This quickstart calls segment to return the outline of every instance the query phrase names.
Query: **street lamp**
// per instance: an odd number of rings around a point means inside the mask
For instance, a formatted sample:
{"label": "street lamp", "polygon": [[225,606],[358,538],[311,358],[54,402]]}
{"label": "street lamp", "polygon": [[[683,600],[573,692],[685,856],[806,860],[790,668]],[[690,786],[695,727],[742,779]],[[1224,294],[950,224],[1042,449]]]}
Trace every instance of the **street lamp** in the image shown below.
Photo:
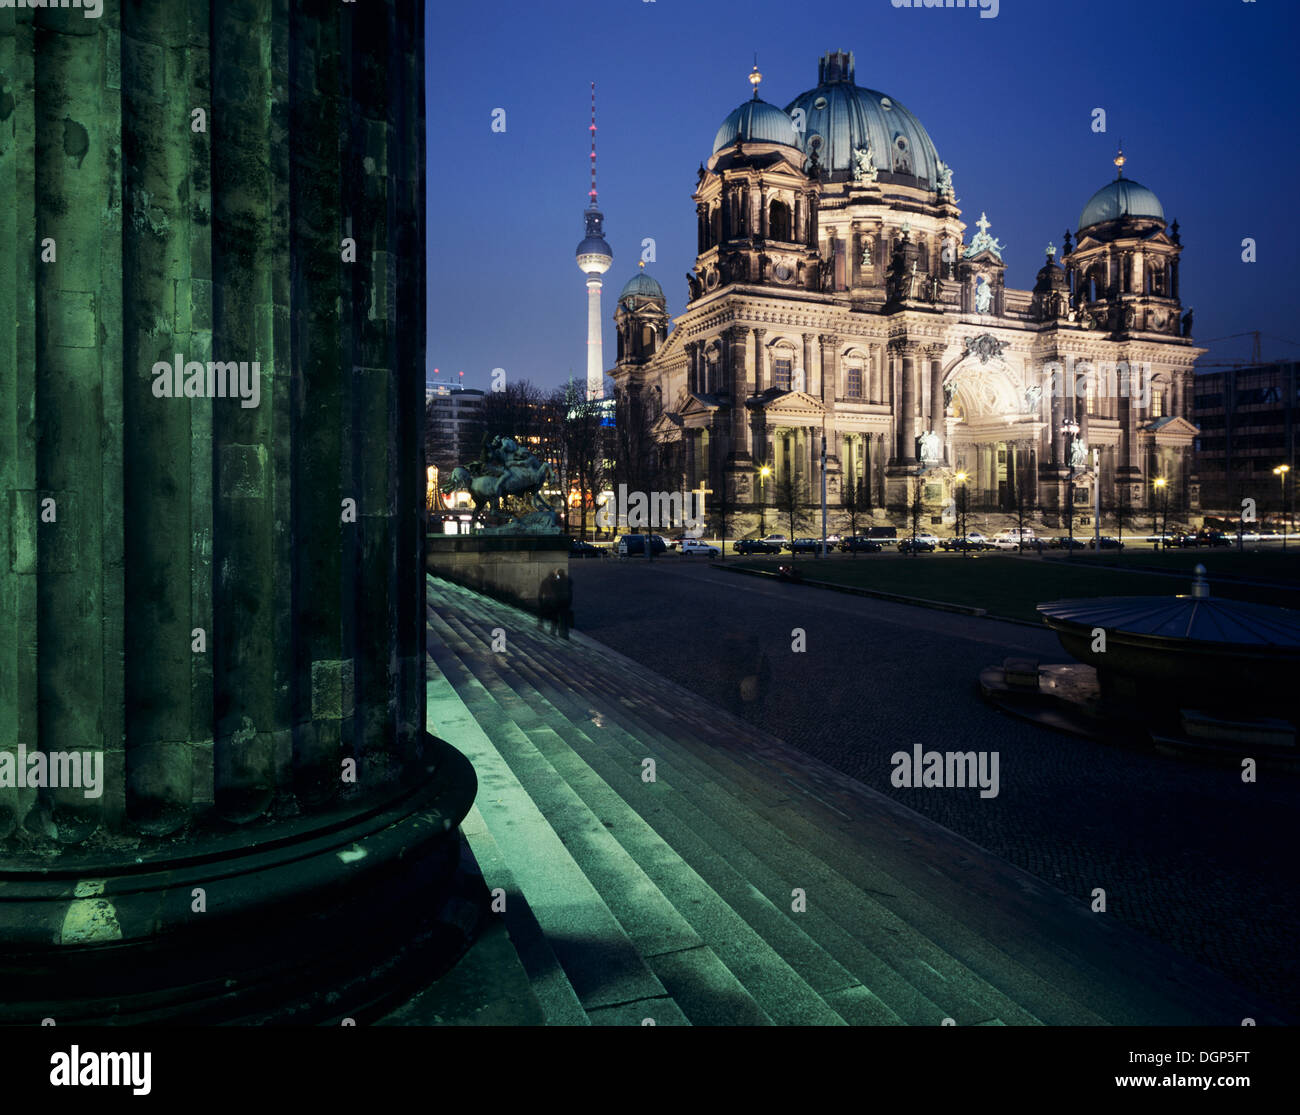
{"label": "street lamp", "polygon": [[765,537],[765,486],[764,482],[771,474],[772,470],[769,465],[763,464],[759,470],[760,520],[760,538]]}
{"label": "street lamp", "polygon": [[1153,529],[1157,534],[1157,548],[1168,549],[1167,526],[1168,494],[1167,480],[1164,476],[1153,479],[1153,484],[1156,490],[1163,493],[1163,518],[1164,524],[1163,528],[1157,530],[1156,524],[1160,513],[1153,517]]}
{"label": "street lamp", "polygon": [[1273,474],[1279,476],[1281,485],[1282,507],[1284,517],[1283,524],[1283,536],[1282,549],[1286,550],[1290,521],[1289,508],[1287,504],[1287,475],[1290,470],[1289,464],[1281,464],[1273,469]]}
{"label": "street lamp", "polygon": [[957,492],[959,528],[959,551],[963,558],[967,556],[968,549],[966,543],[966,483],[969,475],[962,470],[954,475],[954,480],[957,485]]}
{"label": "street lamp", "polygon": [[1066,455],[1069,466],[1067,489],[1067,529],[1068,533],[1067,550],[1067,558],[1072,558],[1073,544],[1073,513],[1074,491],[1074,476],[1075,472],[1073,446],[1081,428],[1079,423],[1074,418],[1068,418],[1062,424],[1060,428],[1061,433],[1068,439],[1066,445]]}

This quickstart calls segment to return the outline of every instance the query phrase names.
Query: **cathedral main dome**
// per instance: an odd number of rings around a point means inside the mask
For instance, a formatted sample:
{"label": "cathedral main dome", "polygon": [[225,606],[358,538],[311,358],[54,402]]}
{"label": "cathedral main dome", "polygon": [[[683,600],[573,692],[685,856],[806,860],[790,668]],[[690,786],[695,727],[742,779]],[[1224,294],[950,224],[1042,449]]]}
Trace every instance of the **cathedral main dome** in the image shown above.
{"label": "cathedral main dome", "polygon": [[803,111],[804,129],[798,136],[800,149],[810,156],[815,149],[822,168],[834,174],[854,170],[856,150],[870,148],[871,161],[878,172],[913,177],[934,189],[937,184],[939,156],[927,132],[914,115],[893,98],[854,84],[854,54],[836,51],[825,54],[819,62],[819,86],[796,97],[785,110],[793,120],[798,109]]}

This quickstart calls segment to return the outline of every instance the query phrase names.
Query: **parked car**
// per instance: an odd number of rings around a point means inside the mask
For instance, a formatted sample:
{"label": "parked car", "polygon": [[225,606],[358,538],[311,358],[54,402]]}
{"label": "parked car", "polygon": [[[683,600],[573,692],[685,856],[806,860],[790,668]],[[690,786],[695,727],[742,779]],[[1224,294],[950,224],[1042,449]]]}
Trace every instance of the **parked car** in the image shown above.
{"label": "parked car", "polygon": [[1124,543],[1112,536],[1100,536],[1100,538],[1090,538],[1087,544],[1090,549],[1124,549]]}
{"label": "parked car", "polygon": [[973,540],[969,538],[950,538],[941,540],[940,545],[942,549],[952,552],[965,552],[979,551],[988,547],[982,542]]}
{"label": "parked car", "polygon": [[1080,538],[1072,538],[1066,534],[1062,536],[1054,536],[1049,541],[1049,546],[1054,549],[1080,549],[1085,548],[1085,544]]}
{"label": "parked car", "polygon": [[1011,530],[1001,531],[993,537],[989,544],[993,548],[1000,550],[1027,550],[1036,549],[1037,539],[1032,530],[1027,528],[1022,532]]}
{"label": "parked car", "polygon": [[738,540],[734,545],[734,552],[741,555],[752,554],[778,554],[782,551],[780,543],[757,539]]}
{"label": "parked car", "polygon": [[1208,546],[1217,548],[1231,546],[1235,540],[1226,535],[1225,532],[1218,530],[1202,530],[1199,535],[1202,544]]}
{"label": "parked car", "polygon": [[789,540],[786,536],[778,534],[766,536],[761,540],[768,543],[777,545],[779,549],[787,546]]}
{"label": "parked car", "polygon": [[695,539],[684,539],[680,544],[680,551],[683,556],[688,557],[695,555],[700,555],[711,557],[719,556],[721,550],[717,546]]}
{"label": "parked car", "polygon": [[935,544],[919,534],[916,538],[906,537],[898,541],[898,552],[907,554],[931,552],[935,551]]}
{"label": "parked car", "polygon": [[989,545],[989,539],[979,531],[969,531],[966,536],[967,541],[977,543],[986,549]]}
{"label": "parked car", "polygon": [[[819,553],[822,546],[822,540],[819,538],[806,538],[798,538],[791,542],[786,543],[786,547],[792,553]],[[828,550],[831,548],[828,543]]]}
{"label": "parked car", "polygon": [[892,526],[874,526],[868,529],[867,536],[872,539],[879,541],[884,545],[892,544],[897,541],[897,528]]}
{"label": "parked car", "polygon": [[866,536],[852,536],[842,540],[838,547],[841,552],[881,552],[883,547],[879,541]]}
{"label": "parked car", "polygon": [[570,559],[602,558],[607,555],[607,551],[588,542],[570,539]]}
{"label": "parked car", "polygon": [[[645,556],[646,536],[641,534],[630,534],[619,537],[616,548],[618,556],[622,557],[633,556]],[[667,548],[663,539],[655,534],[652,538],[650,553],[652,557],[666,552]]]}

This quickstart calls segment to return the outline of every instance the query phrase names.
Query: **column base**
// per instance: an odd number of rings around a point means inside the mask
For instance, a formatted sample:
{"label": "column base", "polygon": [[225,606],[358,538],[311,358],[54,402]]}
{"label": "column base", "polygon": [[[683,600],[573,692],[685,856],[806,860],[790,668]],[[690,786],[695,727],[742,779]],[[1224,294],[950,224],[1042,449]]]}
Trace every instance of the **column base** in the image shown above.
{"label": "column base", "polygon": [[0,986],[0,1024],[99,1024],[330,1023],[352,1016],[359,1023],[377,1018],[452,966],[472,941],[480,919],[474,903],[453,896],[460,854],[459,825],[473,801],[478,783],[470,762],[448,744],[426,733],[422,781],[387,800],[359,809],[355,803],[295,821],[269,821],[173,842],[128,864],[76,855],[38,867],[0,871]]}

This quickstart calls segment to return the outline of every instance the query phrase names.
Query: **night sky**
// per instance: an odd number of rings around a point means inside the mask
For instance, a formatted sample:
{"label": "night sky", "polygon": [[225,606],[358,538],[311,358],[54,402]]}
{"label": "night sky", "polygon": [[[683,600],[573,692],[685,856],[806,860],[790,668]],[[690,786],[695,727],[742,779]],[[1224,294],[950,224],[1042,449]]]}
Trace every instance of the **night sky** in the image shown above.
{"label": "night sky", "polygon": [[[606,369],[616,354],[612,317],[619,289],[636,272],[643,237],[655,238],[657,261],[646,269],[663,284],[672,316],[682,313],[696,244],[692,189],[722,119],[750,95],[747,77],[757,51],[763,99],[782,107],[816,83],[818,58],[832,48],[855,52],[857,84],[888,94],[916,114],[950,167],[969,241],[982,208],[1005,247],[1008,287],[1030,288],[1049,239],[1059,248],[1091,194],[1115,176],[1111,160],[1122,137],[1127,176],[1154,190],[1184,241],[1181,298],[1194,308],[1197,343],[1258,328],[1265,358],[1300,358],[1300,340],[1294,271],[1300,256],[1295,208],[1300,159],[1294,50],[1300,19],[1292,3],[1230,0],[1104,0],[1090,4],[1002,0],[997,18],[981,18],[977,10],[895,9],[888,0],[823,0],[810,6],[767,0],[592,0],[428,5],[429,375],[486,389],[492,367],[548,387],[585,376],[586,290],[573,253],[582,236],[588,184],[590,81],[597,82],[599,201],[614,258],[602,298]],[[1213,343],[1201,363],[1248,358],[1250,340]],[[1258,263],[1242,263],[1244,237],[1255,237]],[[1107,110],[1106,134],[1090,130],[1095,107]],[[506,132],[490,130],[495,108],[506,109]]]}

